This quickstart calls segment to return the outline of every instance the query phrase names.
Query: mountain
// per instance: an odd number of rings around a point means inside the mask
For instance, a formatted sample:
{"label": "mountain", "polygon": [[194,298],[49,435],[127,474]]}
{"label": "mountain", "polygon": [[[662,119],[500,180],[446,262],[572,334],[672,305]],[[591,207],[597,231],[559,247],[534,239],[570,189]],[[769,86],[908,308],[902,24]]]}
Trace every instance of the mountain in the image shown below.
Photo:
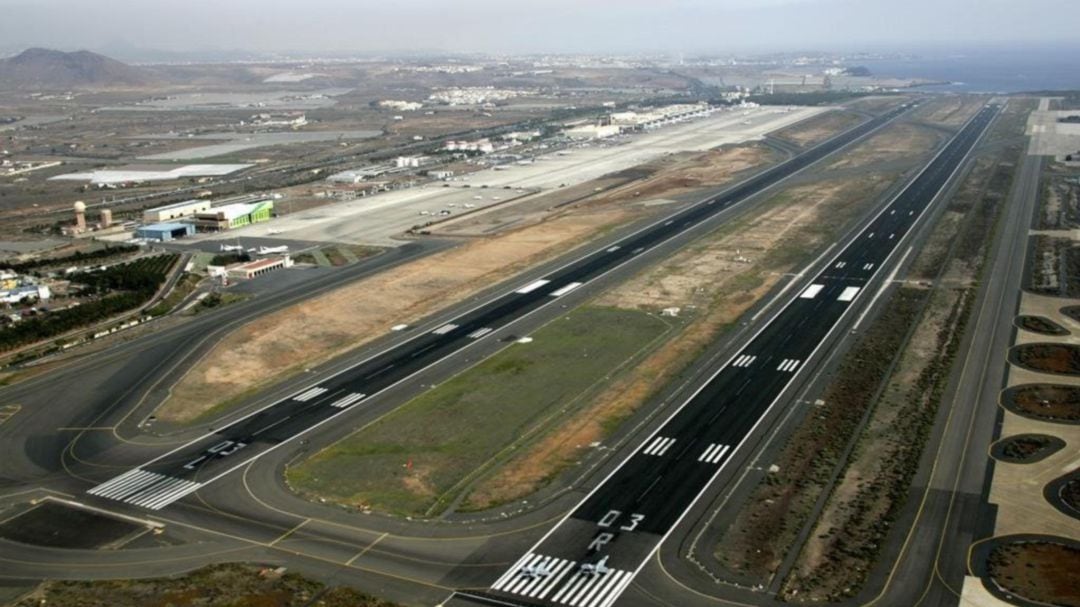
{"label": "mountain", "polygon": [[36,89],[102,88],[141,85],[154,81],[153,73],[143,68],[133,67],[105,56],[88,51],[66,52],[32,47],[13,57],[0,60],[0,86],[7,88]]}

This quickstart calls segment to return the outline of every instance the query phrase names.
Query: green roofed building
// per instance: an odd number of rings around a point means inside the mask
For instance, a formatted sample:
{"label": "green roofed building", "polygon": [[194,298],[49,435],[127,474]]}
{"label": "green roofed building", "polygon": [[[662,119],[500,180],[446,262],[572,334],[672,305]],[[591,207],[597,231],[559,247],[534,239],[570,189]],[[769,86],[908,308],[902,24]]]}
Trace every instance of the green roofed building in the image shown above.
{"label": "green roofed building", "polygon": [[237,203],[213,208],[196,214],[195,219],[196,226],[202,231],[222,231],[267,221],[271,218],[273,210],[273,200],[265,200],[252,203]]}

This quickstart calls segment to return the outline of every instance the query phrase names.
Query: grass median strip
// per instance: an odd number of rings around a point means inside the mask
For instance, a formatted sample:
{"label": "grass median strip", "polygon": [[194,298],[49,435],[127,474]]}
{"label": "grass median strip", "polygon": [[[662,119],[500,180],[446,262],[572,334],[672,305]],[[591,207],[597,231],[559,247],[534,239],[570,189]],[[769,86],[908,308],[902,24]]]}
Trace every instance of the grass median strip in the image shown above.
{"label": "grass median strip", "polygon": [[555,414],[571,408],[607,376],[629,362],[672,327],[668,322],[644,312],[603,307],[584,307],[563,316],[536,332],[531,343],[518,343],[435,388],[287,471],[290,485],[301,493],[343,504],[406,515],[433,515],[442,511],[455,500],[467,481]]}

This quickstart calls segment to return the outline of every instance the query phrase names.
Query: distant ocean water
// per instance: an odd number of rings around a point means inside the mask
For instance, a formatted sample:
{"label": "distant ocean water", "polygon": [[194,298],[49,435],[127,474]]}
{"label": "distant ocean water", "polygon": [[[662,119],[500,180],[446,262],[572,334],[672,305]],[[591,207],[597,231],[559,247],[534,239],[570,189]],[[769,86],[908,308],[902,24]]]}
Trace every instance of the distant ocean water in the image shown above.
{"label": "distant ocean water", "polygon": [[861,63],[879,77],[916,78],[948,82],[949,84],[918,87],[928,91],[979,92],[1007,93],[1046,90],[1080,90],[1080,48],[1051,50],[971,51],[920,57],[909,59],[866,61]]}

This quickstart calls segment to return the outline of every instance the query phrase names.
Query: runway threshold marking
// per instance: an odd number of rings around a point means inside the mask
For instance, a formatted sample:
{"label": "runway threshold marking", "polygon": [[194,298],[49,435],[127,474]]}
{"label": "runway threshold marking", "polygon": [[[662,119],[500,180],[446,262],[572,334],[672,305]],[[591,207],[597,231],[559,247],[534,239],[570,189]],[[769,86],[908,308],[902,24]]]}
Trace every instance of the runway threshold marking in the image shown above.
{"label": "runway threshold marking", "polygon": [[513,595],[534,599],[545,599],[554,591],[549,600],[554,603],[576,607],[605,607],[616,599],[634,575],[628,570],[609,568],[600,573],[587,571],[576,561],[529,552],[492,585],[492,589]]}
{"label": "runway threshold marking", "polygon": [[153,510],[157,510],[197,490],[202,485],[196,482],[169,476],[136,468],[101,484],[89,490],[89,494],[104,498],[131,504]]}

